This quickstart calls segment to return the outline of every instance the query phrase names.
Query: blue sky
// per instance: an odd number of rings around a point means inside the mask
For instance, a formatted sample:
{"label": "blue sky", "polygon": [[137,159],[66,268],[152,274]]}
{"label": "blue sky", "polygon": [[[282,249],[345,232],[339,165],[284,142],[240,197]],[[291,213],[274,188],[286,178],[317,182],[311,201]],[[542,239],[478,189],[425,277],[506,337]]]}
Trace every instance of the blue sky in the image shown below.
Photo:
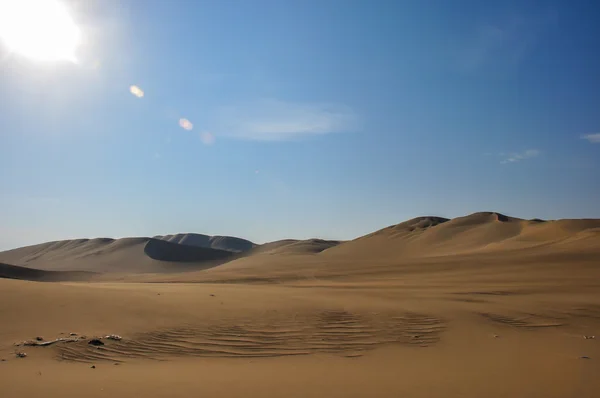
{"label": "blue sky", "polygon": [[[66,1],[84,39],[77,52],[78,62],[40,62],[0,49],[0,248],[78,237],[150,235],[183,232],[234,235],[261,242],[291,237],[349,239],[419,215],[459,216],[486,209],[524,218],[600,218],[600,185],[600,6],[591,1],[558,2],[402,1],[192,1],[98,1]],[[133,84],[145,92],[140,99],[129,92]],[[190,120],[192,129],[181,128],[180,119]]]}

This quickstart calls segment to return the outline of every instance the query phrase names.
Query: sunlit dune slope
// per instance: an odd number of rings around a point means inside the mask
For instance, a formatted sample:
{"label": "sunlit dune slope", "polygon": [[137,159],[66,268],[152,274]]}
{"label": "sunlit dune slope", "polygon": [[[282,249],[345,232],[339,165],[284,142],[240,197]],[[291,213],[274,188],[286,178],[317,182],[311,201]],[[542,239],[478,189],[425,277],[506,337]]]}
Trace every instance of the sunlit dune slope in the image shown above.
{"label": "sunlit dune slope", "polygon": [[339,245],[341,242],[337,241],[317,239],[297,240],[291,239],[282,240],[268,243],[259,246],[252,250],[251,254],[268,254],[272,255],[277,254],[315,254]]}
{"label": "sunlit dune slope", "polygon": [[394,225],[357,239],[342,244],[323,253],[322,256],[354,256],[368,253],[375,258],[424,257],[459,254],[542,248],[546,250],[577,250],[579,243],[588,250],[593,248],[593,239],[600,243],[598,232],[600,220],[566,220],[548,221],[519,219],[492,212],[481,212],[449,220],[438,217],[419,217],[400,224]]}

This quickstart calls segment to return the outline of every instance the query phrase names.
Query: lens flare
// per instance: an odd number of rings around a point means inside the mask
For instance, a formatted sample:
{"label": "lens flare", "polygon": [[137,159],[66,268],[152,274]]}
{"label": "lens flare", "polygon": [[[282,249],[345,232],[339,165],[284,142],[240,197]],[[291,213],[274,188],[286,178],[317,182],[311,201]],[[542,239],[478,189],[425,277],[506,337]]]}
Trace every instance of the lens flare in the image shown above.
{"label": "lens flare", "polygon": [[193,129],[193,125],[188,119],[182,118],[179,121],[179,125],[184,129],[190,131]]}
{"label": "lens flare", "polygon": [[130,86],[130,93],[139,98],[145,97],[144,96],[144,91],[140,88],[137,86],[134,85]]}

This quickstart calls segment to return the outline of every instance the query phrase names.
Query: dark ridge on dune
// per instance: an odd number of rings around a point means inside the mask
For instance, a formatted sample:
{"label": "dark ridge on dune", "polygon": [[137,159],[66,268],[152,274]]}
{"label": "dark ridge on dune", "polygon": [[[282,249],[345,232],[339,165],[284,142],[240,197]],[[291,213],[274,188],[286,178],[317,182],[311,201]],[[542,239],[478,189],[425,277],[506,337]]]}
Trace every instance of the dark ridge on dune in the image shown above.
{"label": "dark ridge on dune", "polygon": [[180,234],[164,235],[158,235],[153,238],[179,244],[197,247],[210,248],[228,251],[238,253],[249,251],[257,245],[252,242],[241,238],[226,236],[213,236],[195,233],[178,233]]}
{"label": "dark ridge on dune", "polygon": [[95,238],[88,240],[90,243],[99,244],[109,244],[115,241],[115,239],[111,238]]}
{"label": "dark ridge on dune", "polygon": [[537,218],[532,218],[534,219],[530,219],[529,221],[535,223],[544,223],[548,221],[545,220]]}
{"label": "dark ridge on dune", "polygon": [[503,214],[499,213],[494,213],[496,217],[497,220],[502,222],[506,222],[510,221],[510,218],[507,216]]}
{"label": "dark ridge on dune", "polygon": [[319,239],[312,238],[314,239],[301,240],[285,246],[281,252],[284,253],[311,253],[316,254],[338,245],[340,244],[340,241],[335,241]]}
{"label": "dark ridge on dune", "polygon": [[313,238],[305,240],[305,242],[308,242],[316,244],[327,245],[335,245],[340,243],[342,241],[336,240],[328,240],[316,238]]}
{"label": "dark ridge on dune", "polygon": [[442,217],[432,216],[421,216],[396,225],[392,228],[396,230],[403,229],[407,229],[411,231],[417,230],[421,230],[436,226],[443,223],[444,223],[450,220]]}
{"label": "dark ridge on dune", "polygon": [[238,252],[245,252],[251,249],[257,245],[252,242],[244,239],[234,237],[224,236],[212,236],[210,239],[210,247],[217,249]]}
{"label": "dark ridge on dune", "polygon": [[148,239],[148,241],[144,247],[144,253],[149,257],[155,260],[170,262],[197,262],[218,261],[223,262],[231,260],[236,257],[234,253],[222,250],[175,243],[159,239]]}
{"label": "dark ridge on dune", "polygon": [[415,231],[423,231],[436,226],[450,221],[450,219],[436,216],[421,216],[396,224],[354,239],[355,240],[360,240],[381,234],[385,234],[393,236]]}
{"label": "dark ridge on dune", "polygon": [[80,271],[47,271],[2,263],[0,263],[0,278],[33,281],[49,282],[70,281],[78,281],[87,280],[92,277],[96,273]]}

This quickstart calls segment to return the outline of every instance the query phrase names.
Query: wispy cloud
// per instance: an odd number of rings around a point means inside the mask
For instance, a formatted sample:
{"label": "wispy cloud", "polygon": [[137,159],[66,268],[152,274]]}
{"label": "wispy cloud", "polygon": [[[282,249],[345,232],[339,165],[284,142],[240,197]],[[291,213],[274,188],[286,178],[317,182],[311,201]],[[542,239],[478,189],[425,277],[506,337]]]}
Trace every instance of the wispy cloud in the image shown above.
{"label": "wispy cloud", "polygon": [[203,144],[207,145],[211,145],[215,142],[215,138],[213,134],[211,132],[205,131],[200,133],[200,139]]}
{"label": "wispy cloud", "polygon": [[504,158],[500,163],[504,164],[509,163],[513,163],[532,158],[536,157],[540,155],[540,151],[536,149],[530,149],[525,151],[517,153],[501,154]]}
{"label": "wispy cloud", "polygon": [[596,134],[591,134],[583,135],[581,138],[586,140],[590,142],[591,143],[600,143],[600,133],[594,133]]}
{"label": "wispy cloud", "polygon": [[244,105],[225,108],[220,113],[219,133],[242,139],[268,141],[276,141],[287,140],[309,135],[318,135],[341,132],[351,131],[357,128],[358,119],[355,113],[347,106],[336,104],[308,103],[293,103],[270,99],[258,101]]}
{"label": "wispy cloud", "polygon": [[490,68],[498,70],[511,70],[518,66],[525,57],[533,48],[545,29],[555,20],[555,14],[552,13],[534,17],[515,16],[497,21],[484,23],[474,27],[470,37],[464,41],[462,47],[458,52],[458,66],[465,71],[473,71],[485,68]]}

